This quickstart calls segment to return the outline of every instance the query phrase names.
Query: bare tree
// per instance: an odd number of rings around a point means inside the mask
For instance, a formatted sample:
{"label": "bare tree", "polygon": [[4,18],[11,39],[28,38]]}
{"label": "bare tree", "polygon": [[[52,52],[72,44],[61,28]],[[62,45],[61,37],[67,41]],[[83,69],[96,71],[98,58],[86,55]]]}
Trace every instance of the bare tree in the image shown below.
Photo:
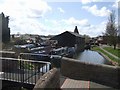
{"label": "bare tree", "polygon": [[105,35],[108,37],[108,42],[109,44],[114,46],[114,49],[116,49],[117,39],[117,28],[115,22],[115,11],[112,11],[109,16],[108,18],[108,22],[107,22]]}

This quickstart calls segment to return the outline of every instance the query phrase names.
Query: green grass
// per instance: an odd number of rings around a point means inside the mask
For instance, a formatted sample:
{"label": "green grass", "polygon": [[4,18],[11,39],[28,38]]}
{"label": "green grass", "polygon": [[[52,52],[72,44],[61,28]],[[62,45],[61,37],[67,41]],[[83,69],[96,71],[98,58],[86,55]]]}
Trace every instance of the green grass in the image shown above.
{"label": "green grass", "polygon": [[120,54],[119,56],[120,53],[120,50],[119,49],[115,49],[115,50],[111,47],[105,47],[102,49],[104,49],[109,52],[115,55],[120,58]]}
{"label": "green grass", "polygon": [[117,59],[108,54],[98,47],[93,47],[92,50],[97,51],[102,53],[108,57],[114,62],[117,62],[119,66],[120,64],[120,60]]}

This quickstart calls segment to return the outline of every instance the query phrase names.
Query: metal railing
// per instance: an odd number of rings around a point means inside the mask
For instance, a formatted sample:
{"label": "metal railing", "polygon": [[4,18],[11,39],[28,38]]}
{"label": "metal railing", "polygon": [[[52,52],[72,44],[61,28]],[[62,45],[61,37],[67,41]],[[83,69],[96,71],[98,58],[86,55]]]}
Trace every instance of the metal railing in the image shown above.
{"label": "metal railing", "polygon": [[15,52],[9,51],[0,51],[1,56],[4,57],[13,58],[17,58],[17,56]]}
{"label": "metal railing", "polygon": [[6,80],[18,82],[32,84],[36,84],[37,81],[40,77],[51,69],[51,65],[50,62],[38,61],[32,60],[20,59],[10,58],[0,57],[0,61],[2,64],[2,71],[0,71],[0,77],[2,80]]}
{"label": "metal railing", "polygon": [[20,56],[19,57],[23,59],[32,60],[39,61],[43,61],[50,62],[50,55],[45,54],[41,54],[29,53],[20,53]]}

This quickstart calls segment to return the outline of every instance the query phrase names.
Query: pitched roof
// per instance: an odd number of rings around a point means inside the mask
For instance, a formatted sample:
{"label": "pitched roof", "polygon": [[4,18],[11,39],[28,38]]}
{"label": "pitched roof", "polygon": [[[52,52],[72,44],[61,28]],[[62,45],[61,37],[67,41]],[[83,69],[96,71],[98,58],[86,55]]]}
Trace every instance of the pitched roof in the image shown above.
{"label": "pitched roof", "polygon": [[77,33],[76,33],[69,31],[65,31],[68,32],[77,37],[82,37],[83,39],[83,36]]}

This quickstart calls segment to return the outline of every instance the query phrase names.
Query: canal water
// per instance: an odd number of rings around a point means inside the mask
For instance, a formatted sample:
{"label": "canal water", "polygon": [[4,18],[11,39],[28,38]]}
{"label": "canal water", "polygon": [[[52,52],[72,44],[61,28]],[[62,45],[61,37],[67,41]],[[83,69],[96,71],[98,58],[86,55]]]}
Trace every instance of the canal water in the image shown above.
{"label": "canal water", "polygon": [[99,52],[88,50],[84,50],[84,51],[76,55],[75,56],[74,58],[83,62],[86,62],[96,64],[106,64],[111,65],[111,63],[98,53]]}

